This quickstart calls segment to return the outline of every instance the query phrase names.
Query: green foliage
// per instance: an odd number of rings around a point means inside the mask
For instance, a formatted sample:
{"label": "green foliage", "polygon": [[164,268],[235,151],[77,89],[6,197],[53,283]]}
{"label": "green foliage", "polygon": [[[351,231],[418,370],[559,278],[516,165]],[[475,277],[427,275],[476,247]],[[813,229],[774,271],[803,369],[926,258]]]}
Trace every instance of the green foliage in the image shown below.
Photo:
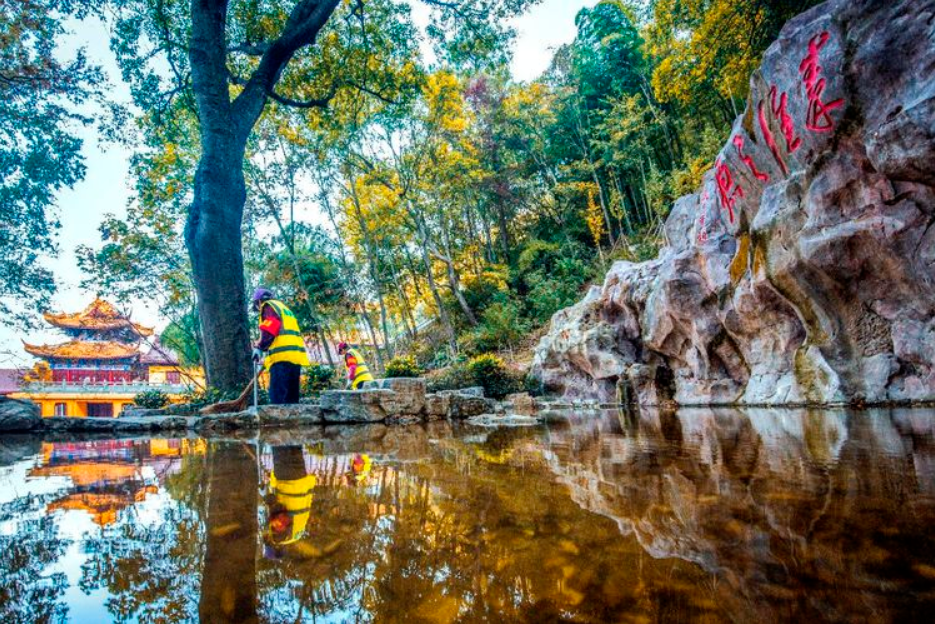
{"label": "green foliage", "polygon": [[454,390],[471,387],[477,385],[475,379],[466,362],[457,362],[447,367],[434,371],[427,375],[427,387],[429,392],[436,392],[444,390]]}
{"label": "green foliage", "polygon": [[160,344],[174,351],[178,355],[181,366],[197,366],[202,364],[200,349],[198,344],[199,320],[197,311],[193,309],[190,313],[183,316],[179,319],[171,321],[160,336]]}
{"label": "green foliage", "polygon": [[102,72],[89,62],[83,49],[70,52],[58,46],[65,34],[64,21],[73,15],[84,16],[94,7],[90,3],[55,0],[35,0],[28,2],[5,1],[0,4],[0,170],[0,286],[0,324],[23,325],[32,321],[36,310],[46,308],[56,287],[52,274],[41,261],[56,252],[55,235],[60,225],[55,209],[57,194],[82,180],[86,171],[81,154],[82,142],[77,131],[84,126],[90,126],[93,119],[78,113],[82,105],[101,100]]}
{"label": "green foliage", "polygon": [[520,306],[513,301],[494,303],[484,310],[480,324],[471,332],[467,334],[464,344],[469,353],[487,352],[510,348],[514,347],[523,340],[531,328],[530,323],[523,317]]}
{"label": "green foliage", "polygon": [[316,397],[324,391],[337,387],[337,378],[334,369],[314,362],[311,366],[305,368],[304,372],[302,390],[302,395],[308,397]]}
{"label": "green foliage", "polygon": [[154,409],[158,409],[166,406],[169,402],[169,397],[162,391],[157,389],[153,389],[136,394],[133,400],[135,405],[143,408]]}
{"label": "green foliage", "polygon": [[388,362],[385,368],[385,376],[389,378],[412,378],[421,377],[424,372],[417,363],[414,357],[408,356],[397,356]]}
{"label": "green foliage", "polygon": [[493,354],[482,354],[471,359],[467,364],[466,368],[475,384],[483,387],[486,396],[499,399],[511,393],[517,392],[522,389],[522,380],[508,369],[500,358]]}
{"label": "green foliage", "polygon": [[544,323],[558,310],[574,303],[580,296],[581,288],[594,276],[595,264],[586,260],[587,248],[577,243],[567,243],[563,246],[542,241],[532,241],[520,255],[516,280],[519,288],[526,291],[525,303],[529,318],[536,323]]}

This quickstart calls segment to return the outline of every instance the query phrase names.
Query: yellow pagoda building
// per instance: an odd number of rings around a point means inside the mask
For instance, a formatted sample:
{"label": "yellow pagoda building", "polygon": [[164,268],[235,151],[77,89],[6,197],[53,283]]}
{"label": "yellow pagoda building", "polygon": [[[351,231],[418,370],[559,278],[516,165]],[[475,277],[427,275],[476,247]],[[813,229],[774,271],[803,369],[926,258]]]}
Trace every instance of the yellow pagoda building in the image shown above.
{"label": "yellow pagoda building", "polygon": [[[143,391],[160,390],[174,401],[200,383],[201,373],[182,367],[175,353],[161,346],[153,336],[153,329],[132,322],[107,301],[97,299],[83,311],[71,314],[45,314],[44,318],[49,324],[62,330],[69,338],[67,342],[51,345],[35,345],[24,342],[24,349],[41,360],[12,398],[28,399],[40,404],[43,416],[116,417],[126,405],[132,404],[135,396]],[[149,348],[145,354],[142,348],[145,343]]]}

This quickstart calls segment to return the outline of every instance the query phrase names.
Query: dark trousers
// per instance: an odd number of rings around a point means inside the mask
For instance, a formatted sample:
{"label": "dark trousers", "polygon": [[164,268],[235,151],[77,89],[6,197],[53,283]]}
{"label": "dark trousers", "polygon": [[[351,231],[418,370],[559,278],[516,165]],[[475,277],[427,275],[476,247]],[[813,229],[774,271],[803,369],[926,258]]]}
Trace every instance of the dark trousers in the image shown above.
{"label": "dark trousers", "polygon": [[287,362],[277,362],[270,367],[269,400],[271,404],[294,404],[299,402],[300,394],[300,377],[301,369],[299,365]]}

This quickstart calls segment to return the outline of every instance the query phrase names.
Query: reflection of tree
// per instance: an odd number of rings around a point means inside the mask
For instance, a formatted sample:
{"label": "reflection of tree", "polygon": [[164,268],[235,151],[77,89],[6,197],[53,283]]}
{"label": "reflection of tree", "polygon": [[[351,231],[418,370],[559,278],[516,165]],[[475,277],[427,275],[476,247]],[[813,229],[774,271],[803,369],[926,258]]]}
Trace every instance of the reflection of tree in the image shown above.
{"label": "reflection of tree", "polygon": [[[283,560],[261,563],[260,586],[264,617],[277,621],[322,616],[340,620],[433,622],[438,621],[558,621],[564,619],[598,622],[618,619],[621,613],[640,605],[647,613],[664,601],[662,581],[652,586],[632,582],[643,552],[631,541],[607,538],[618,530],[612,521],[584,512],[569,498],[567,488],[555,483],[540,457],[535,432],[518,430],[493,432],[483,444],[468,444],[450,439],[433,446],[426,437],[407,441],[406,452],[422,461],[406,463],[376,461],[368,488],[348,487],[344,479],[322,477],[315,492],[314,513],[306,537],[286,550]],[[659,579],[675,570],[700,579],[700,571],[681,561],[645,574]]]}
{"label": "reflection of tree", "polygon": [[43,574],[48,566],[60,559],[69,542],[59,538],[55,518],[43,515],[47,498],[37,496],[24,496],[16,499],[0,507],[0,525],[16,522],[16,533],[0,535],[0,622],[7,624],[26,624],[64,620],[67,614],[67,606],[60,601],[67,585],[65,573]]}
{"label": "reflection of tree", "polygon": [[255,455],[244,443],[209,442],[207,473],[207,512],[206,521],[207,535],[198,614],[202,622],[257,622],[257,504],[259,481]]}
{"label": "reflection of tree", "polygon": [[205,539],[201,525],[203,491],[204,456],[184,453],[179,472],[167,477],[166,487],[175,500],[159,506],[160,517],[151,523],[146,523],[132,510],[117,523],[85,538],[85,548],[88,558],[83,565],[80,586],[86,593],[105,586],[110,595],[107,606],[116,621],[167,621],[176,622],[193,621]]}

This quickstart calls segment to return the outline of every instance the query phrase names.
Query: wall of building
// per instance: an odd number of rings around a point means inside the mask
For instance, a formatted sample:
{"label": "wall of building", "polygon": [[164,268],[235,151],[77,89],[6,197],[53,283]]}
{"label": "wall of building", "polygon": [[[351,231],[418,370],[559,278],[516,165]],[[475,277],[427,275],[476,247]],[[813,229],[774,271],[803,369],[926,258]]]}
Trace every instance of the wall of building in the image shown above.
{"label": "wall of building", "polygon": [[114,417],[118,416],[124,407],[133,403],[133,395],[93,395],[85,394],[79,395],[63,393],[59,394],[51,393],[40,395],[21,393],[16,393],[10,397],[33,401],[40,405],[42,417],[50,417],[63,414],[56,414],[56,405],[60,404],[64,406],[64,415],[72,417],[89,417],[89,404],[110,405]]}

